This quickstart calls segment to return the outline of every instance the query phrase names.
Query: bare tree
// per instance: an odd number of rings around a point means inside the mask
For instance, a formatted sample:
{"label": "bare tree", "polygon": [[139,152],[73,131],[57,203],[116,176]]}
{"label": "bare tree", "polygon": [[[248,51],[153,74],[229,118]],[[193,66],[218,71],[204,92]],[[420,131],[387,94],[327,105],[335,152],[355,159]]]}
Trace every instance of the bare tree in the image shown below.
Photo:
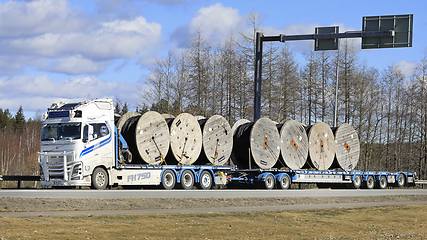
{"label": "bare tree", "polygon": [[277,73],[278,83],[279,86],[276,89],[276,102],[278,110],[277,122],[283,122],[288,119],[297,119],[297,115],[301,110],[297,105],[299,97],[297,89],[300,87],[299,82],[298,69],[298,65],[294,57],[294,53],[290,50],[287,44],[284,44],[279,53],[279,57],[277,65],[278,69]]}
{"label": "bare tree", "polygon": [[143,98],[149,102],[153,104],[160,104],[164,100],[168,103],[166,109],[156,109],[164,113],[170,113],[172,109],[168,106],[172,103],[171,84],[176,77],[175,60],[173,53],[169,50],[167,58],[163,59],[159,59],[155,62],[153,67],[151,68],[151,72],[150,76],[146,80],[146,90],[142,90]]}
{"label": "bare tree", "polygon": [[208,44],[202,37],[202,35],[199,30],[196,36],[191,43],[188,50],[188,63],[187,67],[189,75],[190,85],[189,93],[191,97],[190,98],[193,103],[190,110],[194,114],[200,114],[205,116],[207,113],[207,104],[209,100],[209,95],[211,79],[209,74],[211,66],[210,63],[210,54],[211,48]]}

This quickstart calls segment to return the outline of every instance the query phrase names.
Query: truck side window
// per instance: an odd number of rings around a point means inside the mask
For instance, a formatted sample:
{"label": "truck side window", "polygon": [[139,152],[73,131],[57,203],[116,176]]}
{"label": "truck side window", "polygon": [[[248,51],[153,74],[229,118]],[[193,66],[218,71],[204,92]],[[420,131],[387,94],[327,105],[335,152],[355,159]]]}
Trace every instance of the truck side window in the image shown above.
{"label": "truck side window", "polygon": [[98,139],[108,135],[109,134],[109,130],[106,124],[104,123],[95,123],[87,125],[84,128],[84,134],[83,132],[84,139],[83,137],[85,143],[86,142]]}

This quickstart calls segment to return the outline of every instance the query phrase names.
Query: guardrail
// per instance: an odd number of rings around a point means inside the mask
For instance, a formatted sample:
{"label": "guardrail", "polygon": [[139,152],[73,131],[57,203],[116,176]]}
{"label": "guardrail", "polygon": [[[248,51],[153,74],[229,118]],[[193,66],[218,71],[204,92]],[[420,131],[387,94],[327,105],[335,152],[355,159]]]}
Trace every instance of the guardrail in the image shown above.
{"label": "guardrail", "polygon": [[415,181],[415,184],[420,184],[423,190],[425,187],[426,184],[427,186],[427,180],[419,180]]}
{"label": "guardrail", "polygon": [[17,181],[18,183],[18,188],[21,188],[21,182],[24,181],[40,181],[40,176],[36,176],[14,175],[0,175],[0,181]]}

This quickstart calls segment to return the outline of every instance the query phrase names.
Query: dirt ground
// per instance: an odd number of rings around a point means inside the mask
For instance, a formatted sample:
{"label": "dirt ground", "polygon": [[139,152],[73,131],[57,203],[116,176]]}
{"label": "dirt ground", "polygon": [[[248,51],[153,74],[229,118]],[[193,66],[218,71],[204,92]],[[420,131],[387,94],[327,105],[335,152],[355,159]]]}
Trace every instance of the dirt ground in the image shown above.
{"label": "dirt ground", "polygon": [[427,195],[403,195],[401,196],[361,197],[318,197],[314,198],[306,197],[263,198],[207,198],[203,199],[181,198],[122,198],[118,199],[112,198],[71,199],[22,198],[16,198],[4,197],[0,198],[0,212],[35,212],[58,211],[76,211],[99,210],[123,210],[146,209],[169,209],[192,208],[238,207],[259,206],[301,205],[312,204],[360,203],[367,202],[400,202],[427,201]]}

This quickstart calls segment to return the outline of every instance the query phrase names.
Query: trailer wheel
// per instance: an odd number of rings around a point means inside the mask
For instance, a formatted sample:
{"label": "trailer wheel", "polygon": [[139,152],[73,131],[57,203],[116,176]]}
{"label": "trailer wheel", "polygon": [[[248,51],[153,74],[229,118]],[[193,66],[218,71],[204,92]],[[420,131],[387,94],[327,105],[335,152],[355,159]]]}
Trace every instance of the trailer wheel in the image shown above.
{"label": "trailer wheel", "polygon": [[283,174],[278,180],[278,186],[282,189],[289,189],[290,185],[290,179],[288,175],[287,174]]}
{"label": "trailer wheel", "polygon": [[365,184],[366,188],[369,189],[373,189],[375,185],[375,180],[373,176],[371,175],[369,176],[368,176],[366,181]]}
{"label": "trailer wheel", "polygon": [[380,178],[378,182],[378,188],[381,189],[386,189],[388,184],[387,181],[387,180],[386,176],[382,175],[381,177],[380,175]]}
{"label": "trailer wheel", "polygon": [[266,176],[263,182],[264,182],[264,188],[269,190],[274,188],[275,183],[275,179],[273,175],[271,174],[270,174]]}
{"label": "trailer wheel", "polygon": [[194,175],[192,171],[188,170],[184,170],[182,174],[181,175],[181,180],[180,182],[183,189],[192,189],[192,188],[194,185],[195,180],[194,179]]}
{"label": "trailer wheel", "polygon": [[401,188],[402,187],[404,187],[406,182],[405,175],[402,173],[400,173],[397,178],[397,186]]}
{"label": "trailer wheel", "polygon": [[211,188],[213,184],[213,179],[211,174],[207,171],[202,171],[199,178],[199,182],[197,183],[197,187],[201,189],[207,190]]}
{"label": "trailer wheel", "polygon": [[353,180],[351,184],[351,187],[354,189],[359,189],[361,187],[362,183],[362,179],[361,175],[355,175]]}
{"label": "trailer wheel", "polygon": [[176,183],[176,177],[173,171],[169,169],[168,169],[164,171],[162,175],[162,181],[161,183],[163,188],[167,190],[170,190],[174,188]]}
{"label": "trailer wheel", "polygon": [[99,167],[97,168],[96,168],[92,174],[91,181],[91,187],[94,189],[105,189],[108,185],[108,175],[104,168]]}

